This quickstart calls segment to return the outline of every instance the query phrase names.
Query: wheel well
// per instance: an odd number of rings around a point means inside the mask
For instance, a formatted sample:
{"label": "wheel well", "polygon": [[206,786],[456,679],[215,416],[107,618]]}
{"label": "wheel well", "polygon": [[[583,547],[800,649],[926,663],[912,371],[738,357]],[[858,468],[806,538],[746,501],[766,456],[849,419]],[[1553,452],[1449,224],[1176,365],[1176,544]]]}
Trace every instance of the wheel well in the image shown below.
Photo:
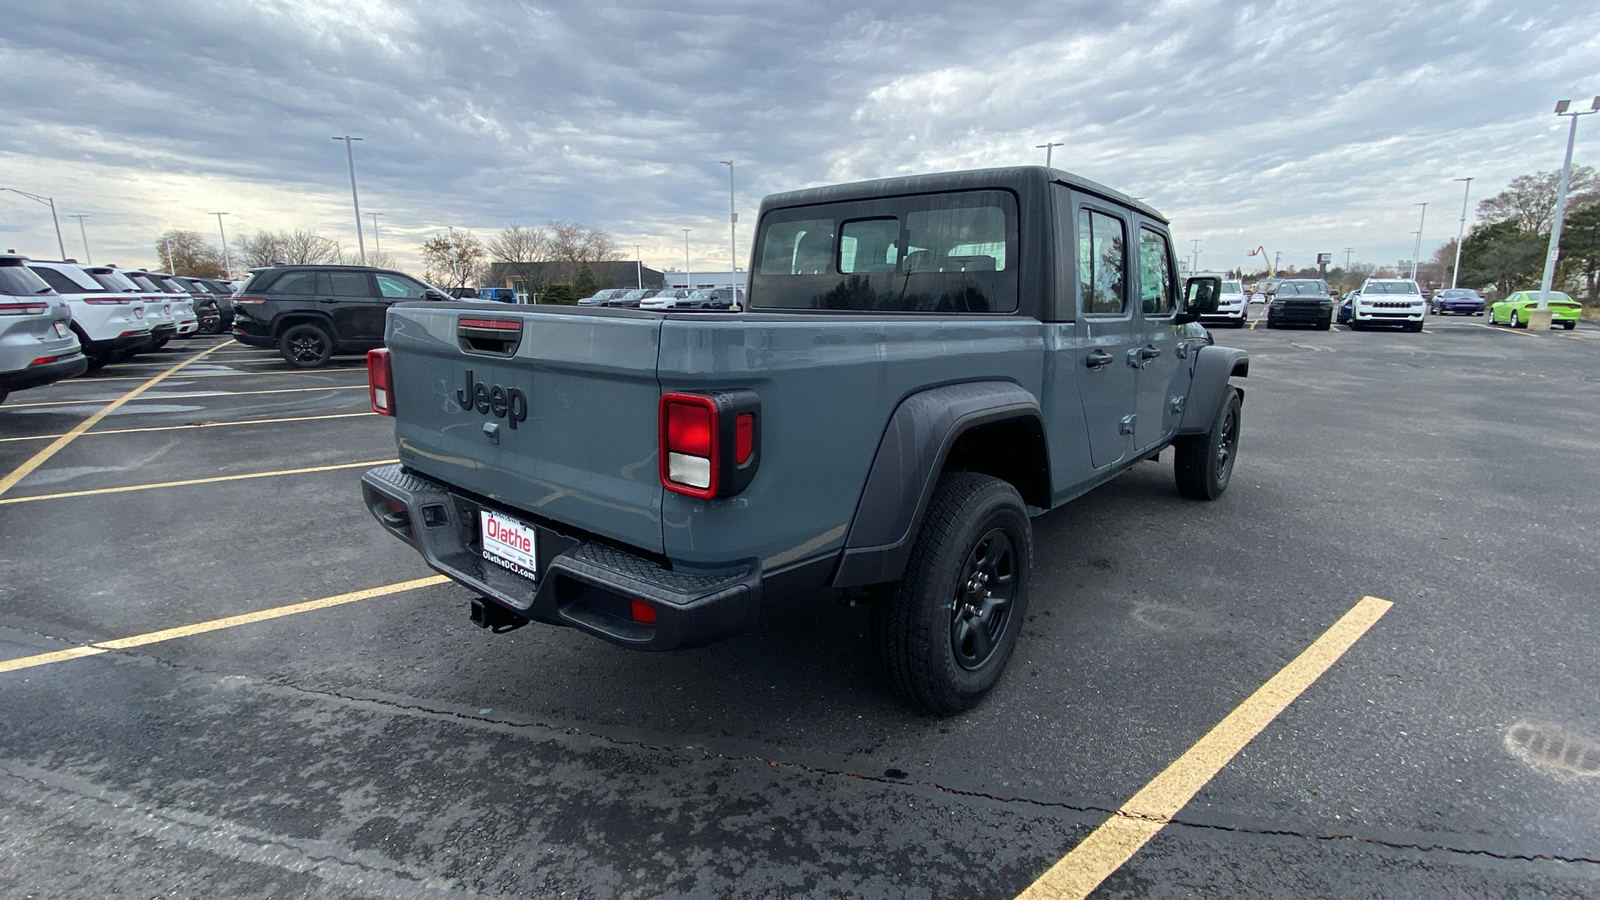
{"label": "wheel well", "polygon": [[976,426],[966,431],[959,436],[947,455],[941,473],[968,471],[990,475],[1012,484],[1027,504],[1046,509],[1050,504],[1050,484],[1048,458],[1043,431],[1038,418],[1024,417]]}
{"label": "wheel well", "polygon": [[319,326],[333,338],[334,332],[330,321],[324,317],[307,314],[288,314],[281,318],[274,327],[272,334],[274,339],[280,338],[284,332],[291,327],[301,324],[311,324]]}
{"label": "wheel well", "polygon": [[1248,359],[1241,359],[1235,361],[1230,372],[1230,377],[1248,377],[1249,371],[1249,363]]}

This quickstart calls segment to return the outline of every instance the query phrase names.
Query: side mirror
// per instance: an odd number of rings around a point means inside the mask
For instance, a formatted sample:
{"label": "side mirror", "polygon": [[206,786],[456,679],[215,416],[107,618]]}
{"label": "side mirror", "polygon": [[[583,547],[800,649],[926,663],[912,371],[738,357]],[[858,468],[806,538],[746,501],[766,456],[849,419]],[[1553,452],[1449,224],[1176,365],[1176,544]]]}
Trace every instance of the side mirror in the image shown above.
{"label": "side mirror", "polygon": [[433,301],[441,301],[451,299],[444,294],[432,289],[424,290],[423,299]]}
{"label": "side mirror", "polygon": [[1185,306],[1177,313],[1176,322],[1182,324],[1197,321],[1201,315],[1213,314],[1217,311],[1221,292],[1221,278],[1217,276],[1194,276],[1185,281]]}

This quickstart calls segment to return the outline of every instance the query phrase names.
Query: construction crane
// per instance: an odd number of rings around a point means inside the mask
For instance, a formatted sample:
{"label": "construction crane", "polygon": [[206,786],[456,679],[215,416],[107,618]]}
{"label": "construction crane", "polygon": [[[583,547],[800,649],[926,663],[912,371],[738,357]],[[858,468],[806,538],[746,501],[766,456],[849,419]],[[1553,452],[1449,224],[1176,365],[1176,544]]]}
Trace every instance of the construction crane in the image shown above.
{"label": "construction crane", "polygon": [[1276,277],[1276,268],[1271,257],[1262,245],[1248,252],[1247,256],[1261,256],[1268,271],[1268,277]]}

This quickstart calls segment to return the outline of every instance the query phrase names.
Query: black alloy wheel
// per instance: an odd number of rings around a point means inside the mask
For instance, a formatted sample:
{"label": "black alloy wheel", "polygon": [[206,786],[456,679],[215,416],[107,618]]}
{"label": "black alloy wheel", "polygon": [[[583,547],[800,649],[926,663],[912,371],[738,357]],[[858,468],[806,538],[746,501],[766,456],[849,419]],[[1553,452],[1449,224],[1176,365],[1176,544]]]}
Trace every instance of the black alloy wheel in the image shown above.
{"label": "black alloy wheel", "polygon": [[951,716],[975,706],[998,682],[1012,654],[1027,611],[1032,556],[1031,527],[1021,496],[1011,484],[991,476],[972,472],[951,472],[940,477],[901,579],[872,605],[874,642],[887,679],[897,694],[935,716]]}
{"label": "black alloy wheel", "polygon": [[333,339],[319,324],[303,323],[291,326],[282,333],[279,342],[280,353],[289,364],[298,368],[316,368],[326,365],[333,353]]}
{"label": "black alloy wheel", "polygon": [[1011,537],[1002,529],[996,527],[981,537],[968,553],[963,575],[950,604],[950,641],[957,663],[969,672],[978,670],[991,659],[1008,624],[1013,601],[1017,589],[1016,552]]}
{"label": "black alloy wheel", "polygon": [[1239,393],[1230,387],[1209,431],[1205,434],[1182,436],[1175,441],[1175,478],[1180,493],[1187,498],[1206,501],[1218,499],[1229,486],[1238,448],[1242,415]]}

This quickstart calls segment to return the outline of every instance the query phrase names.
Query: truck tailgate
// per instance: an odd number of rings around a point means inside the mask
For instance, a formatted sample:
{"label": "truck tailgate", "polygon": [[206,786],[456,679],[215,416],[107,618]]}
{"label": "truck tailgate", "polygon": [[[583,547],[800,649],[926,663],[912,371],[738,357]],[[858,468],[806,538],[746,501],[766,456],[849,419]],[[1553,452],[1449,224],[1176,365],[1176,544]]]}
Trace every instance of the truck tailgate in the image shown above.
{"label": "truck tailgate", "polygon": [[[662,553],[661,496],[657,456],[659,318],[619,312],[580,312],[503,305],[431,303],[393,306],[388,313],[386,341],[394,361],[396,424],[400,463],[420,473],[491,499],[513,511],[545,518],[655,553]],[[508,357],[491,342],[472,340],[462,321],[520,322],[520,332],[501,326],[508,341],[520,337]]]}

